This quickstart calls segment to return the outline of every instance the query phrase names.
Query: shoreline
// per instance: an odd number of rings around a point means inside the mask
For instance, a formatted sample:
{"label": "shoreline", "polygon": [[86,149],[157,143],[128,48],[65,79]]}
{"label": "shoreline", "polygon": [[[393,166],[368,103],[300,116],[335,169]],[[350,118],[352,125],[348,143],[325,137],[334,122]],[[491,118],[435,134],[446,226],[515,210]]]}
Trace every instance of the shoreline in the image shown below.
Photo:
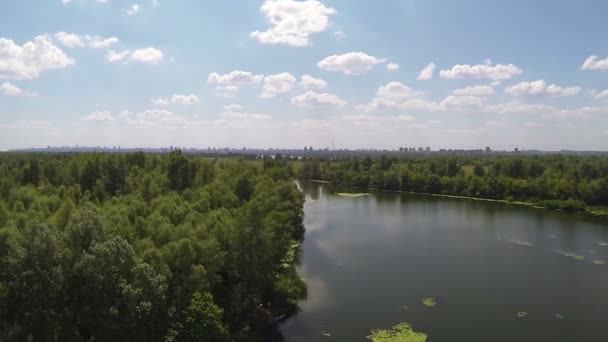
{"label": "shoreline", "polygon": [[[567,212],[560,209],[553,209],[542,206],[532,202],[516,201],[510,201],[503,199],[496,199],[473,197],[461,195],[437,194],[432,193],[418,192],[399,190],[388,190],[375,188],[355,187],[351,187],[354,189],[362,189],[372,191],[387,192],[430,196],[447,198],[462,199],[499,203],[521,206],[524,206],[536,209],[541,209],[553,211]],[[569,212],[570,213],[589,215],[595,217],[608,217],[608,213],[599,212],[586,208],[586,210],[581,212]],[[312,182],[324,184],[331,184],[331,182],[319,180],[307,180]]]}

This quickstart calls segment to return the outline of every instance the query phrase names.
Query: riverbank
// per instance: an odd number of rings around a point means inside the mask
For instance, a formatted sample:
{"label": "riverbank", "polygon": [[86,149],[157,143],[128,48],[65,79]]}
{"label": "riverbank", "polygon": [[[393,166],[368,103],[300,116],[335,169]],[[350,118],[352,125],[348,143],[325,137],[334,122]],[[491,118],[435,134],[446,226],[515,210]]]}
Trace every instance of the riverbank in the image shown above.
{"label": "riverbank", "polygon": [[[552,210],[565,212],[569,212],[561,209],[556,209],[544,206],[534,202],[516,201],[511,201],[504,199],[497,199],[483,198],[459,195],[440,194],[432,193],[418,192],[398,190],[390,190],[375,188],[351,187],[354,189],[385,192],[399,193],[440,197],[447,198],[462,199],[509,204],[512,205],[525,206],[538,209]],[[574,211],[573,213],[585,214],[597,217],[608,217],[608,208],[586,207],[584,211]],[[325,184],[331,184],[331,182],[319,180],[310,180],[308,181]]]}

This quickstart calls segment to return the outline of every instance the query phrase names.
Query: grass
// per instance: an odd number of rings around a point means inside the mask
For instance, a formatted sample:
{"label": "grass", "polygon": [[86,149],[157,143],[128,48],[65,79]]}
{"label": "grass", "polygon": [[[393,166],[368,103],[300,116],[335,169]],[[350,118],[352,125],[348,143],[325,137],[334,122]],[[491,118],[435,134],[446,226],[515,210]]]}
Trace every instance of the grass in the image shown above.
{"label": "grass", "polygon": [[426,342],[427,338],[426,334],[414,331],[409,323],[401,323],[400,324],[393,326],[392,329],[382,330],[373,330],[367,338],[373,342]]}
{"label": "grass", "polygon": [[361,197],[368,196],[371,194],[367,193],[334,193],[337,195],[343,197],[352,198],[356,198]]}

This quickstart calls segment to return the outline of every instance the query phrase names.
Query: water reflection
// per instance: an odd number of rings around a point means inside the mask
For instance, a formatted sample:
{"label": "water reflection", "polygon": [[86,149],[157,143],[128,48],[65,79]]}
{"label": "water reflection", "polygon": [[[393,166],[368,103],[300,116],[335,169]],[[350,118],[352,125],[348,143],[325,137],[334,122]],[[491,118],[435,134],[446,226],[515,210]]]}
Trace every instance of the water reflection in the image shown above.
{"label": "water reflection", "polygon": [[[608,295],[605,290],[608,279],[608,267],[601,262],[608,259],[608,228],[596,219],[562,213],[498,203],[385,192],[373,192],[372,196],[349,198],[332,195],[332,190],[328,185],[302,182],[301,186],[307,197],[305,212],[306,237],[303,247],[303,264],[300,270],[308,285],[308,299],[301,304],[302,312],[283,327],[287,341],[314,341],[327,338],[333,341],[363,341],[372,328],[386,328],[405,320],[429,334],[431,341],[600,341],[608,334],[608,326],[601,322],[608,313]],[[429,310],[421,302],[421,298],[434,297],[438,305]],[[526,311],[525,320],[517,320],[516,313]],[[556,313],[563,317],[557,324]]]}

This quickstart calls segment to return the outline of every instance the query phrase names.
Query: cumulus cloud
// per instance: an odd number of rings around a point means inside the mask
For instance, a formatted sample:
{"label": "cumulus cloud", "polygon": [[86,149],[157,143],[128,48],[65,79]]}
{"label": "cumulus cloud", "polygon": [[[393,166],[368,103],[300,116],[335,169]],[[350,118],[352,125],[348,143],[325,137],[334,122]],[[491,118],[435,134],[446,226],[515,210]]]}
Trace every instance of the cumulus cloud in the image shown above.
{"label": "cumulus cloud", "polygon": [[508,65],[501,64],[491,65],[493,64],[468,65],[456,65],[452,67],[452,69],[440,71],[440,77],[447,79],[460,79],[465,78],[480,79],[503,80],[510,79],[515,76],[519,75],[523,72],[521,68],[513,64],[506,64]]}
{"label": "cumulus cloud", "polygon": [[161,106],[165,106],[171,104],[169,103],[184,105],[192,105],[200,102],[200,99],[195,95],[187,95],[175,94],[168,98],[159,98],[151,99],[151,101],[154,105]]}
{"label": "cumulus cloud", "polygon": [[291,91],[295,86],[296,81],[297,81],[295,77],[289,73],[284,72],[279,74],[271,75],[264,78],[263,85],[263,91],[261,95],[262,98],[272,98],[278,95],[287,93]]}
{"label": "cumulus cloud", "polygon": [[431,80],[433,77],[434,72],[436,67],[435,63],[429,63],[426,67],[421,70],[417,78],[419,80]]}
{"label": "cumulus cloud", "polygon": [[114,44],[118,43],[120,41],[117,37],[113,37],[105,38],[97,36],[87,36],[85,37],[88,42],[88,46],[92,48],[98,49],[103,48],[107,48]]}
{"label": "cumulus cloud", "polygon": [[72,33],[67,33],[63,31],[62,31],[55,33],[54,37],[62,44],[67,47],[84,47],[84,44],[82,40],[79,35]]}
{"label": "cumulus cloud", "polygon": [[292,98],[291,103],[297,106],[302,107],[332,106],[343,106],[348,103],[337,96],[333,94],[325,93],[318,93],[313,91],[309,91],[301,95]]}
{"label": "cumulus cloud", "polygon": [[323,80],[318,78],[314,78],[313,76],[306,74],[301,77],[301,81],[300,84],[303,88],[308,89],[322,89],[327,87],[327,82]]}
{"label": "cumulus cloud", "polygon": [[324,70],[334,72],[341,72],[347,75],[356,75],[361,74],[370,70],[377,64],[385,63],[386,59],[380,59],[362,52],[350,52],[345,54],[328,56],[323,60],[317,63],[318,67]]}
{"label": "cumulus cloud", "polygon": [[39,77],[41,73],[47,70],[58,69],[62,69],[75,64],[74,59],[69,56],[45,37],[37,36],[33,41],[29,41],[21,46],[16,44],[11,39],[0,38],[0,78],[13,79],[30,80]]}
{"label": "cumulus cloud", "polygon": [[310,35],[325,31],[329,26],[329,17],[337,13],[333,8],[327,7],[320,2],[315,0],[298,1],[290,0],[266,0],[259,9],[266,16],[271,27],[265,31],[255,31],[250,34],[252,38],[261,43],[268,44],[285,44],[293,46],[306,46],[310,45]]}
{"label": "cumulus cloud", "polygon": [[132,51],[127,50],[121,51],[108,50],[106,56],[106,60],[111,63],[124,61],[129,60],[140,63],[151,64],[158,64],[164,60],[164,55],[163,51],[155,48],[150,47],[148,48],[139,49]]}
{"label": "cumulus cloud", "polygon": [[387,109],[408,110],[422,109],[423,110],[440,110],[440,105],[436,103],[427,101],[420,98],[421,93],[399,82],[391,82],[386,85],[379,87],[374,98],[367,104],[357,106],[356,109],[361,111],[368,112]]}
{"label": "cumulus cloud", "polygon": [[218,94],[224,97],[234,97],[238,92],[242,86],[259,84],[264,79],[264,75],[256,75],[250,72],[238,70],[235,70],[227,74],[211,73],[208,77],[208,83],[216,85],[216,89],[218,90]]}
{"label": "cumulus cloud", "polygon": [[32,92],[26,91],[10,83],[6,82],[5,82],[1,84],[0,85],[0,92],[5,95],[8,96],[37,96],[37,94]]}
{"label": "cumulus cloud", "polygon": [[591,96],[597,99],[608,99],[608,89],[601,91],[592,91]]}
{"label": "cumulus cloud", "polygon": [[523,96],[528,95],[532,96],[537,95],[542,95],[544,94],[554,96],[573,96],[577,95],[582,91],[582,87],[561,87],[557,85],[553,84],[549,85],[543,80],[537,80],[539,81],[527,82],[522,82],[507,88],[505,92],[513,96]]}
{"label": "cumulus cloud", "polygon": [[161,50],[151,47],[139,49],[132,52],[130,57],[134,61],[144,63],[152,64],[156,64],[162,62],[164,58],[164,54]]}
{"label": "cumulus cloud", "polygon": [[490,86],[486,85],[476,85],[478,86],[474,86],[456,89],[451,92],[455,95],[464,96],[480,96],[480,97],[493,95],[495,92],[494,88]]}
{"label": "cumulus cloud", "polygon": [[608,58],[601,59],[596,55],[591,55],[586,59],[581,67],[581,70],[608,70]]}
{"label": "cumulus cloud", "polygon": [[227,111],[238,111],[243,110],[243,106],[238,104],[230,104],[232,105],[228,105],[224,106],[224,110]]}
{"label": "cumulus cloud", "polygon": [[532,114],[545,113],[558,110],[556,107],[544,104],[534,104],[514,102],[503,103],[490,105],[485,106],[484,111],[493,113],[506,114]]}
{"label": "cumulus cloud", "polygon": [[355,126],[369,127],[376,127],[389,126],[401,124],[406,123],[410,123],[416,121],[416,117],[411,115],[382,116],[365,114],[358,114],[356,115],[346,115],[341,117],[342,120],[347,122]]}
{"label": "cumulus cloud", "polygon": [[477,96],[447,96],[440,104],[440,108],[443,110],[472,110],[477,109],[482,107],[483,103],[483,99]]}
{"label": "cumulus cloud", "polygon": [[400,68],[399,64],[393,63],[388,63],[387,66],[387,70],[390,71],[395,71],[399,69]]}

